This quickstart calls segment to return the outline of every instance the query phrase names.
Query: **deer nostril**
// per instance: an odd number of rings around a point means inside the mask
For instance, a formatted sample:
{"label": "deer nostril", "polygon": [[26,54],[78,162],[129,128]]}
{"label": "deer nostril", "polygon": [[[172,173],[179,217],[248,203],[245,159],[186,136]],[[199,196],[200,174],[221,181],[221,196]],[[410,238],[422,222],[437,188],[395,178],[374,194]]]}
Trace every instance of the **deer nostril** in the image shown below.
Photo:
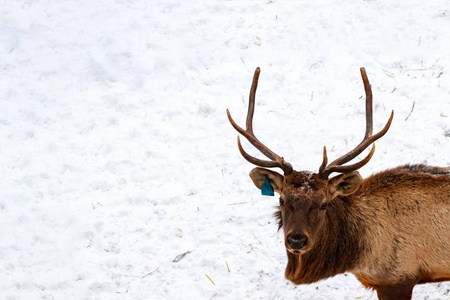
{"label": "deer nostril", "polygon": [[300,250],[304,248],[307,242],[307,237],[303,235],[297,234],[289,234],[287,238],[289,247],[293,250]]}

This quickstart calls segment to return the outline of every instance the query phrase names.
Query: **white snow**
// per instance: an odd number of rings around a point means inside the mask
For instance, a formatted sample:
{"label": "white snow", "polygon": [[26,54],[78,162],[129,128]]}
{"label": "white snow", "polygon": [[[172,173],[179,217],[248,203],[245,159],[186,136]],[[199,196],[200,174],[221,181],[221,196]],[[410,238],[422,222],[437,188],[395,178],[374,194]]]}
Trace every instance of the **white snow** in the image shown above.
{"label": "white snow", "polygon": [[[450,166],[450,2],[442,0],[306,1],[124,1],[4,1],[0,5],[0,165],[2,177],[0,184],[0,299],[377,299],[376,293],[364,289],[351,273],[308,285],[295,286],[284,278],[286,257],[281,234],[272,215],[278,199],[261,196],[247,175],[253,167],[240,156],[236,143],[237,134],[226,119],[226,107],[241,126],[245,123],[249,91],[255,67],[261,67],[254,126],[257,137],[300,170],[317,171],[322,159],[322,146],[328,146],[330,160],[353,148],[364,133],[364,91],[358,68],[366,68],[374,93],[374,131],[381,130],[393,108],[396,112],[391,129],[378,143],[374,159],[360,171],[363,176],[405,163],[425,163],[435,166]],[[450,282],[415,286],[413,299],[450,299]],[[252,155],[260,156],[247,142],[243,145]]]}

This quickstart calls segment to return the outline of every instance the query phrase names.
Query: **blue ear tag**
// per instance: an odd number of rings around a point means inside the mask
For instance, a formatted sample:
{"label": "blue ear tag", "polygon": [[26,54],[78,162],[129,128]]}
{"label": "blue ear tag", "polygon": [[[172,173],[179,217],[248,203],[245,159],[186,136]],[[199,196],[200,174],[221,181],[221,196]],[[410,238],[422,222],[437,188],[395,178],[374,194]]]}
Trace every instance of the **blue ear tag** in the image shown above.
{"label": "blue ear tag", "polygon": [[269,181],[268,177],[266,177],[265,181],[262,185],[261,187],[261,191],[262,195],[269,196],[274,196],[274,190]]}

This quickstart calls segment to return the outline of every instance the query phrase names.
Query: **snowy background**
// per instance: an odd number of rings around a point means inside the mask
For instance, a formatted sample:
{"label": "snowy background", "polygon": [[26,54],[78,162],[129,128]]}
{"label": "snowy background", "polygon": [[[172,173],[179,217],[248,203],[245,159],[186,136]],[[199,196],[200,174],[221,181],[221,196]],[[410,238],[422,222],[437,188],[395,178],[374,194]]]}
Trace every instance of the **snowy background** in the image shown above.
{"label": "snowy background", "polygon": [[[405,163],[425,163],[437,166],[450,166],[450,1],[424,0],[392,1],[192,1],[5,1],[0,2],[0,207],[0,299],[377,299],[376,292],[365,290],[352,274],[345,274],[310,285],[295,286],[283,278],[287,257],[272,214],[279,198],[262,197],[247,175],[253,167],[237,152],[236,133],[226,119],[226,107],[240,126],[245,124],[249,91],[255,67],[261,67],[254,126],[256,135],[273,150],[286,158],[297,170],[317,171],[322,160],[322,147],[326,144],[331,160],[353,148],[364,134],[364,91],[358,68],[365,67],[374,91],[374,132],[381,130],[393,108],[396,116],[389,132],[379,141],[372,161],[360,171],[363,176]],[[450,299],[450,282],[416,286],[412,299]],[[260,155],[245,142],[244,147],[254,155]]]}

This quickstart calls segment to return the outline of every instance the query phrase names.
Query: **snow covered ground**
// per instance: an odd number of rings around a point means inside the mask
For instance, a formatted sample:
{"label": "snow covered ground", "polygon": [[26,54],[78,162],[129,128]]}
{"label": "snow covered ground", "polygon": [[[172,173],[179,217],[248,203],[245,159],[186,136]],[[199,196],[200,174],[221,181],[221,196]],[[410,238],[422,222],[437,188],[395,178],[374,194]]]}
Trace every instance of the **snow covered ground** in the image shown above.
{"label": "snow covered ground", "polygon": [[[317,171],[322,159],[322,146],[328,146],[330,160],[356,146],[364,132],[364,91],[358,68],[365,66],[374,92],[374,131],[381,129],[393,108],[396,114],[389,133],[378,142],[374,159],[360,171],[363,176],[405,163],[425,163],[438,166],[450,166],[450,0],[369,1],[320,0],[316,1],[127,1],[4,1],[0,5],[0,237],[0,299],[377,299],[375,292],[366,290],[350,273],[309,285],[295,286],[284,279],[285,251],[273,217],[278,198],[262,197],[247,175],[253,167],[238,154],[236,133],[226,119],[226,107],[240,125],[244,124],[253,69],[261,67],[254,126],[256,135],[300,170]],[[450,299],[450,282],[417,286],[412,299]],[[248,152],[258,155],[247,143]]]}

